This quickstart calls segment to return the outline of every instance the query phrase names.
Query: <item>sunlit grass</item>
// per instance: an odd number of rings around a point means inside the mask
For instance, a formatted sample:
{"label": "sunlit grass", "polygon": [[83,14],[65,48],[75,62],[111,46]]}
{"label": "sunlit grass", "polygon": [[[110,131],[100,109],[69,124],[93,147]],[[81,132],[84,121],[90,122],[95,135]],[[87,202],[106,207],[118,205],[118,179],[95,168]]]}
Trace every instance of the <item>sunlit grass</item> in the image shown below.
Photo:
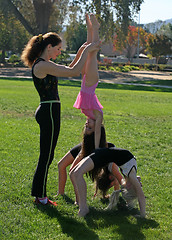
{"label": "sunlit grass", "polygon": [[[76,239],[80,240],[87,239],[123,239],[128,240],[133,239],[137,240],[148,239],[171,239],[171,230],[170,226],[171,216],[171,168],[172,136],[171,130],[172,122],[172,94],[161,89],[150,89],[146,87],[141,89],[136,87],[130,90],[128,86],[105,84],[101,83],[96,91],[98,97],[104,108],[104,120],[108,141],[112,142],[118,147],[129,149],[137,158],[138,168],[138,174],[142,176],[143,187],[147,200],[147,220],[135,220],[133,214],[122,208],[109,212],[103,211],[108,203],[101,201],[99,197],[93,200],[94,186],[89,179],[86,179],[88,186],[88,203],[90,207],[90,214],[84,219],[80,219],[77,215],[78,208],[73,204],[75,199],[72,184],[68,178],[66,188],[66,198],[58,197],[58,207],[54,208],[42,207],[37,208],[33,203],[33,199],[30,195],[32,180],[37,163],[39,152],[39,128],[34,118],[34,113],[39,103],[39,98],[33,85],[32,81],[8,80],[0,80],[0,148],[1,154],[0,177],[1,185],[0,210],[1,214],[0,227],[0,239],[64,239]],[[81,140],[81,133],[85,118],[78,110],[73,108],[73,104],[80,89],[80,82],[65,81],[60,80],[59,85],[59,91],[62,104],[61,129],[54,160],[50,168],[47,189],[48,195],[52,200],[57,191],[58,175],[57,163],[66,152]]]}

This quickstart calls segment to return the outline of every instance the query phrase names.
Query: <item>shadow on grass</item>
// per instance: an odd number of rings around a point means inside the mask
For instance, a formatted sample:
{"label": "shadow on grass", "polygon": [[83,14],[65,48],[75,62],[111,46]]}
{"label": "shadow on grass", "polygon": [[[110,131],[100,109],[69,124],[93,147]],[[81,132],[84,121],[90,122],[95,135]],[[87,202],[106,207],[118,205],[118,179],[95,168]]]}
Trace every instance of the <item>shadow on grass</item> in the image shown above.
{"label": "shadow on grass", "polygon": [[[123,240],[133,239],[134,240],[142,240],[147,239],[142,232],[143,229],[156,228],[160,225],[156,221],[149,219],[145,219],[137,218],[137,222],[133,223],[132,224],[128,217],[132,217],[135,219],[134,215],[139,214],[138,209],[134,209],[129,211],[123,201],[121,200],[116,210],[110,210],[98,209],[94,207],[89,207],[90,211],[88,215],[84,218],[87,224],[88,228],[83,224],[79,222],[73,218],[66,216],[64,216],[54,208],[50,207],[45,209],[44,207],[39,210],[45,211],[51,217],[56,217],[61,225],[63,233],[66,233],[74,239],[80,239],[84,240],[85,239],[93,240],[99,239],[98,235],[94,231],[100,228],[101,229],[109,228],[110,226],[114,227],[114,233],[117,232],[121,236]],[[63,198],[66,202],[72,205],[74,204],[74,201],[66,195],[64,195]],[[106,206],[107,201],[101,200]]]}
{"label": "shadow on grass", "polygon": [[[145,91],[163,92],[172,92],[172,89],[168,88],[155,87],[147,86],[140,86],[132,85],[132,82],[131,85],[107,83],[104,83],[100,82],[97,88],[104,89],[109,89],[124,90],[128,90]],[[66,79],[68,80],[60,79],[59,80],[59,86],[63,86],[76,87],[80,88],[81,87],[81,83],[80,79],[76,80],[72,80]],[[11,81],[32,81],[32,79],[30,78],[15,78],[1,77],[0,79],[5,80],[5,79]],[[156,83],[151,83],[154,84]]]}
{"label": "shadow on grass", "polygon": [[[104,210],[99,210],[92,207],[90,207],[90,212],[85,218],[86,222],[89,227],[89,229],[95,229],[99,227],[106,228],[106,226],[108,227],[112,225],[114,228],[114,232],[118,232],[118,233],[122,238],[124,240],[132,239],[133,240],[142,240],[146,239],[146,238],[142,232],[143,229],[153,228],[157,228],[159,225],[156,221],[149,219],[144,219],[138,218],[137,220],[137,224],[133,223],[132,224],[128,218],[128,217],[132,216],[130,217],[136,218],[133,216],[139,213],[137,209],[132,209],[134,210],[130,211],[124,208],[125,209],[110,210],[112,211]],[[101,222],[96,220],[101,219]]]}
{"label": "shadow on grass", "polygon": [[[131,239],[136,240],[144,240],[145,238],[144,234],[141,232],[144,227],[145,229],[152,228],[156,228],[160,225],[155,221],[150,219],[147,219],[137,218],[137,224],[132,224],[128,219],[129,216],[131,216],[135,219],[134,215],[138,215],[139,213],[138,209],[129,210],[126,206],[125,202],[121,197],[118,206],[117,204],[118,208],[115,210],[110,210],[98,209],[93,207],[89,207],[90,211],[88,215],[85,218],[86,221],[89,228],[90,229],[96,229],[100,227],[105,228],[105,227],[114,226],[114,232],[118,232],[119,235],[123,237],[121,238],[125,240]],[[65,194],[64,198],[67,203],[69,203],[73,204],[75,202],[67,196]],[[107,206],[108,200],[109,199],[100,199],[101,202]]]}
{"label": "shadow on grass", "polygon": [[92,230],[88,227],[84,225],[85,224],[78,221],[70,216],[69,217],[65,211],[65,213],[58,211],[59,210],[55,207],[48,205],[46,206],[38,205],[37,208],[44,213],[46,213],[49,217],[57,219],[61,227],[63,233],[71,237],[72,239],[77,240],[88,240],[86,239],[93,240],[98,240],[99,238],[97,234]]}

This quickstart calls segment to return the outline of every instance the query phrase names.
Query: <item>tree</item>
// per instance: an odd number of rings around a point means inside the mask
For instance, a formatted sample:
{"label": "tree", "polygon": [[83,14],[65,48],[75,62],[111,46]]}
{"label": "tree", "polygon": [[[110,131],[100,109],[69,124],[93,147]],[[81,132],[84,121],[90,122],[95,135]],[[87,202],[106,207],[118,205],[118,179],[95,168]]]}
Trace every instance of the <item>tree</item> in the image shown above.
{"label": "tree", "polygon": [[[13,13],[16,17],[22,24],[29,33],[33,35],[41,33],[45,33],[50,30],[52,30],[59,28],[58,22],[61,23],[63,22],[67,8],[68,2],[68,0],[35,0],[30,1],[26,0],[0,0],[0,6],[5,16],[8,12]],[[55,16],[58,17],[53,24],[52,20],[53,18],[53,21]]]}
{"label": "tree", "polygon": [[77,51],[81,45],[85,42],[86,42],[87,37],[87,33],[86,26],[82,23],[80,23],[76,22],[74,26],[73,24],[68,26],[67,25],[67,29],[65,34],[66,38],[67,48],[66,50],[77,52]]}
{"label": "tree", "polygon": [[[120,33],[119,33],[115,35],[113,45],[114,43],[114,50],[124,51],[126,52],[126,56],[130,62],[136,53],[138,45],[138,27],[133,26],[129,26],[128,29],[128,33],[126,37],[126,39],[121,41],[120,37]],[[147,40],[150,34],[146,33],[146,32],[143,28],[139,28],[139,43],[140,41],[139,48],[140,46],[139,52],[143,52],[146,48]]]}
{"label": "tree", "polygon": [[172,39],[172,24],[170,23],[162,25],[160,29],[157,31],[157,35],[164,35],[171,39]]}
{"label": "tree", "polygon": [[116,21],[118,28],[122,29],[122,32],[123,36],[127,35],[128,29],[128,27],[131,21],[135,15],[140,9],[140,7],[141,3],[145,0],[96,0],[92,1],[82,0],[83,1],[76,0],[78,1],[73,1],[73,4],[80,4],[85,7],[85,11],[91,12],[95,12],[98,19],[101,24],[100,35],[103,36],[105,40],[112,39],[113,37],[115,28],[114,23],[114,11],[115,9],[116,17]]}
{"label": "tree", "polygon": [[21,22],[17,21],[13,15],[4,16],[0,10],[0,24],[1,28],[0,35],[0,50],[2,51],[1,62],[4,63],[5,63],[5,52],[8,51],[12,51],[16,53],[20,53],[22,51],[22,47],[26,44],[29,38],[29,35],[24,28],[20,23]]}
{"label": "tree", "polygon": [[160,57],[163,56],[171,55],[172,53],[172,39],[164,35],[160,35],[156,34],[157,35],[153,35],[149,36],[147,44],[147,48],[149,52],[150,52],[153,57],[156,57],[156,63],[158,63]]}
{"label": "tree", "polygon": [[72,51],[76,52],[83,43],[86,42],[87,36],[87,31],[86,26],[87,25],[83,24],[82,18],[80,15],[79,18],[77,12],[81,10],[80,9],[78,6],[73,6],[71,5],[69,9],[70,11],[69,17],[70,21],[69,24],[66,29],[65,36],[67,45],[67,49],[68,51]]}

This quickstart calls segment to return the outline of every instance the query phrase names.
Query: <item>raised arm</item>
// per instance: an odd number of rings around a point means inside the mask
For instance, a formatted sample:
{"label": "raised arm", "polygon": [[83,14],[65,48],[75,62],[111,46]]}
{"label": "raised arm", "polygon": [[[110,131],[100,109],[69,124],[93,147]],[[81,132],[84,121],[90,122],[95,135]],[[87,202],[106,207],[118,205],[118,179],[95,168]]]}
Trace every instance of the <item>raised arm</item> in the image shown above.
{"label": "raised arm", "polygon": [[72,164],[70,168],[70,172],[82,159],[82,157],[81,152],[80,152],[75,159]]}
{"label": "raised arm", "polygon": [[100,141],[101,135],[101,127],[103,119],[103,116],[101,112],[97,110],[92,111],[94,112],[95,118],[95,149],[98,148],[99,148]]}
{"label": "raised arm", "polygon": [[133,168],[130,173],[129,175],[129,179],[135,190],[137,195],[140,209],[140,217],[145,217],[146,213],[145,215],[146,202],[145,198],[141,185],[138,180],[137,178],[135,169]]}
{"label": "raised arm", "polygon": [[124,183],[125,180],[121,174],[118,167],[114,162],[112,165],[111,173],[117,178],[117,179],[120,185]]}
{"label": "raised arm", "polygon": [[92,43],[86,46],[77,62],[71,67],[57,64],[53,62],[49,61],[42,61],[37,64],[36,65],[34,68],[34,74],[39,78],[43,78],[48,75],[47,74],[60,77],[67,77],[78,76],[81,72],[84,66],[85,62],[87,58],[88,53],[96,50],[99,49],[99,42],[95,43]]}
{"label": "raised arm", "polygon": [[75,58],[74,59],[69,65],[69,67],[73,67],[79,59],[80,58],[82,53],[83,53],[83,51],[86,47],[88,44],[86,43],[84,43],[79,49],[77,53]]}

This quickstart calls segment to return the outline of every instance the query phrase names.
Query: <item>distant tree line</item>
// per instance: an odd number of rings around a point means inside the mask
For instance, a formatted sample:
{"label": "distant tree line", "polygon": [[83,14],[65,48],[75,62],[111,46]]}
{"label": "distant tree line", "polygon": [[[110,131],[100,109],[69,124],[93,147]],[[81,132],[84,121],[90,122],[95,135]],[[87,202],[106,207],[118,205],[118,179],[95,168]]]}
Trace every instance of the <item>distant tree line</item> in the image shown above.
{"label": "distant tree line", "polygon": [[[0,32],[1,63],[5,61],[5,53],[9,51],[20,54],[23,48],[31,36],[50,31],[55,31],[59,33],[64,32],[67,45],[67,50],[70,51],[76,52],[82,43],[86,41],[85,12],[94,12],[101,24],[100,32],[100,36],[103,41],[114,41],[115,47],[117,49],[127,49],[128,53],[128,58],[133,57],[130,53],[132,48],[136,48],[137,42],[137,37],[138,31],[136,26],[135,29],[131,28],[131,24],[135,15],[139,12],[143,0],[132,0],[128,1],[124,0],[96,0],[92,1],[84,0],[29,0],[0,0],[0,23],[1,27]],[[168,53],[170,54],[171,25],[169,25],[168,31],[164,26],[158,35],[166,36],[163,40],[163,45],[165,41],[169,42]],[[148,35],[145,31],[140,30],[143,35],[141,39],[140,49],[141,48],[143,52],[146,47],[146,43],[148,46]],[[153,43],[157,44],[152,37],[149,44],[149,50],[154,57],[155,55],[154,51],[151,52],[151,45],[153,49]],[[117,17],[114,22],[114,11]]]}

